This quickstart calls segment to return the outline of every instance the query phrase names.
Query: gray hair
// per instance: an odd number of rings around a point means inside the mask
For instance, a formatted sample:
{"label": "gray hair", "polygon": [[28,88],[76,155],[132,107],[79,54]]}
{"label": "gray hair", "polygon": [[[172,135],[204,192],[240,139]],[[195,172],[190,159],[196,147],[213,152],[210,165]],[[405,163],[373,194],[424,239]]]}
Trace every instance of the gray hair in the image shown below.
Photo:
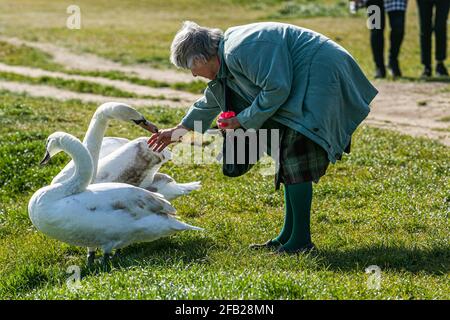
{"label": "gray hair", "polygon": [[179,68],[191,68],[194,61],[198,60],[203,61],[207,61],[217,54],[219,43],[223,36],[223,31],[219,29],[215,28],[200,27],[198,24],[190,21],[185,21],[183,24],[181,29],[177,32],[171,45],[171,55],[170,59],[173,64]]}

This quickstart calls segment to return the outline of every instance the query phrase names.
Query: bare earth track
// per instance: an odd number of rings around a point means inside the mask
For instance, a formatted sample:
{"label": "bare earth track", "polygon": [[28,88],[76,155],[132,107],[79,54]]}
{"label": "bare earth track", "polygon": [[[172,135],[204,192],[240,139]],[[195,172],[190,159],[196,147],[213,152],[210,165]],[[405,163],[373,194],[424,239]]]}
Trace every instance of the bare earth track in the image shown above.
{"label": "bare earth track", "polygon": [[45,77],[57,78],[67,80],[87,81],[107,86],[111,86],[121,90],[143,96],[160,96],[165,98],[159,100],[174,100],[179,103],[171,103],[167,101],[170,105],[178,106],[183,103],[183,105],[189,104],[197,98],[197,95],[181,91],[168,88],[154,88],[147,86],[134,84],[126,81],[115,80],[99,77],[74,75],[61,72],[55,72],[34,68],[19,66],[12,66],[0,63],[0,71],[12,73],[34,78]]}
{"label": "bare earth track", "polygon": [[0,36],[0,41],[6,42],[10,44],[18,46],[23,45],[40,50],[52,56],[54,62],[70,69],[89,71],[119,71],[130,74],[135,75],[144,79],[153,79],[169,83],[184,82],[188,82],[192,81],[192,77],[190,74],[168,70],[161,70],[149,67],[135,66],[127,66],[90,54],[80,54],[74,53],[65,48],[48,43],[32,42],[16,38],[9,38]]}
{"label": "bare earth track", "polygon": [[372,109],[368,117],[364,122],[378,127],[395,130],[414,136],[419,136],[426,137],[437,140],[450,147],[450,85],[445,83],[437,82],[421,83],[409,82],[411,83],[393,82],[380,82],[375,84],[379,92],[372,104]]}
{"label": "bare earth track", "polygon": [[25,93],[30,96],[37,97],[51,98],[59,100],[68,100],[77,99],[84,102],[94,102],[100,104],[109,101],[123,102],[124,103],[136,106],[157,106],[180,107],[185,107],[187,104],[168,100],[158,99],[148,99],[112,97],[107,97],[100,95],[85,93],[79,93],[44,85],[35,85],[18,82],[6,81],[0,81],[0,90],[5,90],[13,92]]}
{"label": "bare earth track", "polygon": [[[373,83],[380,92],[372,104],[372,110],[365,122],[370,125],[394,130],[414,136],[421,136],[436,140],[450,147],[450,84],[442,82],[397,82],[381,81]],[[120,80],[114,80],[98,77],[75,75],[20,66],[11,66],[0,63],[0,71],[13,73],[34,78],[44,76],[56,78],[87,81],[110,86],[142,96],[151,96],[157,98],[124,98],[106,97],[94,94],[78,93],[49,86],[28,84],[8,81],[0,81],[0,89],[16,92],[23,92],[31,96],[48,97],[61,100],[76,99],[83,101],[100,103],[113,100],[128,103],[132,105],[160,105],[172,107],[187,107],[200,96],[167,88],[154,88],[135,84]],[[168,83],[189,82],[194,79],[188,74],[170,70],[161,70],[143,66],[127,66],[101,58],[91,54],[77,54],[53,44],[30,42],[15,38],[0,37],[0,41],[4,41],[17,46],[24,45],[38,49],[51,55],[54,61],[68,69],[91,71],[118,71],[145,79],[151,79]]]}

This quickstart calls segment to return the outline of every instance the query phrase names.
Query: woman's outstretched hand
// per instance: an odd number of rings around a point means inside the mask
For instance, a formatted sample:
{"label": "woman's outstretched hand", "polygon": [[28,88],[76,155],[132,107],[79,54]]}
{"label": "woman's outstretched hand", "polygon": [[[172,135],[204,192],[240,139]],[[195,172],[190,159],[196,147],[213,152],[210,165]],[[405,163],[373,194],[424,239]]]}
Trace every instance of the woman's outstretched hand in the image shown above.
{"label": "woman's outstretched hand", "polygon": [[220,129],[235,129],[241,127],[241,125],[238,120],[237,117],[231,117],[233,118],[223,119],[219,119],[217,120],[217,124]]}
{"label": "woman's outstretched hand", "polygon": [[149,146],[152,150],[156,152],[160,152],[170,144],[174,142],[180,141],[183,136],[187,133],[188,129],[181,125],[179,125],[173,128],[160,130],[152,135],[147,142]]}

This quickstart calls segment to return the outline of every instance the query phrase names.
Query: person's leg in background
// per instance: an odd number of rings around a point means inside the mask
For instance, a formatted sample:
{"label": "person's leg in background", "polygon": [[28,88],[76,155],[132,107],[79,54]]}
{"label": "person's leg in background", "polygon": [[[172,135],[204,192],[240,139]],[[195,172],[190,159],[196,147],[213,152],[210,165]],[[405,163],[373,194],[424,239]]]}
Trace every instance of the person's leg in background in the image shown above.
{"label": "person's leg in background", "polygon": [[375,28],[370,30],[370,40],[373,58],[375,65],[375,78],[385,78],[386,74],[385,64],[384,59],[384,39],[385,17],[385,12],[384,7],[383,0],[370,0],[367,2],[367,6],[375,5],[380,8],[381,18],[380,24],[381,28],[379,29]]}
{"label": "person's leg in background", "polygon": [[405,25],[405,11],[401,10],[389,11],[388,13],[391,30],[390,33],[390,41],[389,60],[388,67],[393,77],[401,77],[402,75],[399,65],[398,58],[400,52],[400,48],[404,37]]}
{"label": "person's leg in background", "polygon": [[436,8],[434,29],[435,33],[435,41],[436,49],[435,53],[436,65],[436,75],[441,76],[448,76],[448,72],[446,68],[444,63],[446,58],[447,50],[447,23],[449,11],[450,4],[450,0],[436,0]]}
{"label": "person's leg in background", "polygon": [[[420,34],[421,58],[421,62],[424,67],[422,77],[429,77],[432,75],[431,62],[431,46],[432,26],[433,0],[417,0],[417,4],[419,16]],[[443,1],[449,1],[445,0]]]}

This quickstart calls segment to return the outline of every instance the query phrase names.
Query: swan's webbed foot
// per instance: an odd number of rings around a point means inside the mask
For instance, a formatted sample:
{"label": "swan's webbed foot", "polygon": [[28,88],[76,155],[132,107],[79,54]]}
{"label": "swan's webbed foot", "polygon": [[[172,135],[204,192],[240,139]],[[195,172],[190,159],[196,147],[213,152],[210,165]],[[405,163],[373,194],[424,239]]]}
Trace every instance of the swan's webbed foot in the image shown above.
{"label": "swan's webbed foot", "polygon": [[87,265],[88,267],[92,267],[94,265],[95,259],[96,256],[95,251],[91,251],[93,252],[88,252],[87,259]]}

